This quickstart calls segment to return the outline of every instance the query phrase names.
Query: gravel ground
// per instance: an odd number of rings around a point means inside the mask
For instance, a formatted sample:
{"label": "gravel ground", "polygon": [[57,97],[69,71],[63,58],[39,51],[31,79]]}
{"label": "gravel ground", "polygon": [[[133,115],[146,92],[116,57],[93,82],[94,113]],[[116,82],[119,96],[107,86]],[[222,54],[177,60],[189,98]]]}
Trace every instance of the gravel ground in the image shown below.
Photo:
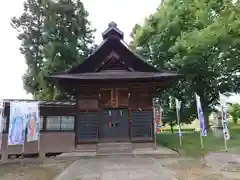
{"label": "gravel ground", "polygon": [[[167,158],[162,159],[158,158],[162,165],[172,171],[179,180],[240,180],[240,154],[222,153],[212,153],[205,157],[205,161],[198,159],[188,158],[184,157],[167,159]],[[65,159],[63,160],[57,160],[53,158],[47,158],[42,160],[33,160],[27,161],[26,159],[21,168],[21,162],[4,164],[0,164],[0,179],[3,180],[52,180],[55,176],[59,174],[68,166],[74,161]]]}
{"label": "gravel ground", "polygon": [[162,164],[173,172],[178,179],[183,180],[240,180],[240,161],[236,160],[239,158],[239,160],[240,160],[240,155],[227,153],[213,153],[206,156],[204,161],[201,159],[183,158],[179,158],[168,160],[167,159],[162,161]]}
{"label": "gravel ground", "polygon": [[21,166],[21,161],[11,163],[3,164],[0,165],[0,179],[3,180],[51,180],[57,175],[63,171],[66,167],[70,165],[73,161],[69,160],[71,161],[66,160],[64,161],[56,160],[53,158],[49,158],[39,161],[38,159],[34,160],[32,159],[29,161],[25,159],[23,163],[23,166]]}

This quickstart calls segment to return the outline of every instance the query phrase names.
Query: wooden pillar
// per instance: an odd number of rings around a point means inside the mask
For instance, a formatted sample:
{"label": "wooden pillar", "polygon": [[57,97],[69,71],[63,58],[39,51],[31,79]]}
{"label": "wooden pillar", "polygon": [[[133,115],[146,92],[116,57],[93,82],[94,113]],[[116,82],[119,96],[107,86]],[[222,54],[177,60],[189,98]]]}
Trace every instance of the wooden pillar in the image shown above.
{"label": "wooden pillar", "polygon": [[79,99],[79,95],[74,96],[76,97],[75,113],[74,124],[75,139],[75,149],[77,145],[78,135],[78,127],[79,113],[79,101],[78,103]]}
{"label": "wooden pillar", "polygon": [[131,112],[131,108],[128,108],[129,124],[129,140],[131,143],[132,139],[132,121]]}

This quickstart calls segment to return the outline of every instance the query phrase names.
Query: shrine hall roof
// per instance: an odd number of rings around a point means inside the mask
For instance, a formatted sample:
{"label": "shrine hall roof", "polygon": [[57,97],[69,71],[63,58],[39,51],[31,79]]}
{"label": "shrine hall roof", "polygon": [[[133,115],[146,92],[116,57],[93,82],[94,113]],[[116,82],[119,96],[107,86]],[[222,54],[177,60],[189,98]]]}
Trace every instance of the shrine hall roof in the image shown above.
{"label": "shrine hall roof", "polygon": [[[61,79],[82,80],[118,80],[122,79],[131,80],[135,79],[156,80],[160,80],[168,78],[172,79],[179,76],[177,73],[168,71],[161,69],[155,67],[147,62],[137,54],[130,49],[123,39],[123,32],[119,30],[116,23],[111,22],[106,30],[103,34],[103,41],[93,53],[82,63],[64,72],[54,73],[49,76],[50,79],[60,81]],[[107,58],[113,54],[117,55],[115,57],[112,56],[113,60],[117,56],[116,61],[120,64],[118,68],[114,70],[110,68],[101,71],[98,69],[104,66],[107,62],[111,62]],[[122,68],[128,69],[128,71],[120,69]]]}
{"label": "shrine hall roof", "polygon": [[177,75],[173,73],[163,72],[165,73],[147,72],[133,72],[118,70],[119,71],[113,70],[108,70],[104,71],[91,73],[77,73],[67,74],[69,73],[61,74],[56,74],[51,76],[52,78],[69,79],[88,80],[100,80],[107,79],[111,80],[126,79],[137,79],[135,78],[142,79],[159,79],[169,77],[174,77]]}

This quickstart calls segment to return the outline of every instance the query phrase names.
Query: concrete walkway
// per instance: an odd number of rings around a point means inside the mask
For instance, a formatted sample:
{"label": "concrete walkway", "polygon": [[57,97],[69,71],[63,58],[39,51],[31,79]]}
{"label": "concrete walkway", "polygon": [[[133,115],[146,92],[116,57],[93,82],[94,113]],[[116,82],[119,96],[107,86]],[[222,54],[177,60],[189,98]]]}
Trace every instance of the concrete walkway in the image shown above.
{"label": "concrete walkway", "polygon": [[161,159],[157,159],[150,157],[144,157],[138,156],[140,157],[124,156],[111,156],[109,157],[98,157],[86,159],[81,159],[77,160],[72,164],[63,172],[57,177],[53,180],[161,180],[177,180],[169,170],[164,168],[161,164]]}

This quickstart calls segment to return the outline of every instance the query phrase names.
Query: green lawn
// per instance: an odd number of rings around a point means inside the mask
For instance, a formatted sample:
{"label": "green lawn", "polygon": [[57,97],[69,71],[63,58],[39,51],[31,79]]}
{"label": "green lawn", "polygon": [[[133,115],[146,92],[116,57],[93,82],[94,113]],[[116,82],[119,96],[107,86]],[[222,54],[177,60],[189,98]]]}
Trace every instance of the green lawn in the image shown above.
{"label": "green lawn", "polygon": [[[186,133],[182,135],[182,145],[180,148],[179,142],[179,138],[177,133],[176,133],[163,132],[158,135],[157,136],[157,144],[162,145],[171,149],[181,150],[180,151],[180,152],[184,152],[185,155],[190,156],[199,156],[201,155],[201,151],[200,138],[199,132],[194,132]],[[203,137],[204,151],[205,154],[209,152],[225,151],[224,143],[224,140],[220,138],[215,137],[212,133],[208,133],[208,137]],[[231,127],[230,133],[232,137],[232,139],[228,141],[227,140],[228,147],[230,150],[234,149],[240,152],[240,126],[233,126],[235,127]]]}

